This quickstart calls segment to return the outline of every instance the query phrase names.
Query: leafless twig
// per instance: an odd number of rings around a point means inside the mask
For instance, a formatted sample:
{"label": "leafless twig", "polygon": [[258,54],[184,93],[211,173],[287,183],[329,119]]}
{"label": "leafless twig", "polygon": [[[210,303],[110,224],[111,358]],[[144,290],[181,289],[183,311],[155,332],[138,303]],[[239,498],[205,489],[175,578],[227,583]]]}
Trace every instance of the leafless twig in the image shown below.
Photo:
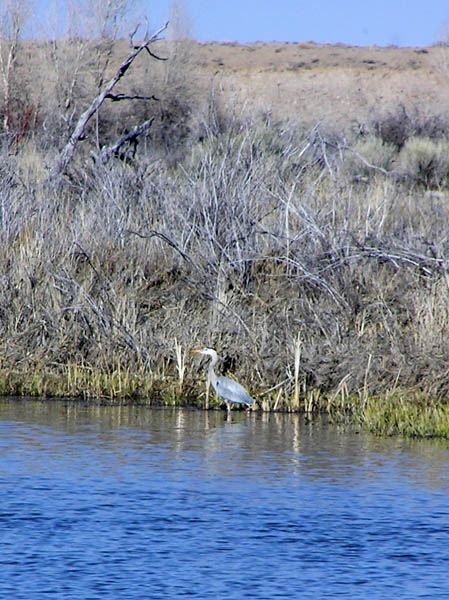
{"label": "leafless twig", "polygon": [[112,145],[103,148],[99,154],[94,156],[96,162],[105,163],[113,156],[119,155],[121,149],[125,144],[136,143],[137,138],[144,133],[149,130],[154,120],[154,117],[135,127],[121,137]]}
{"label": "leafless twig", "polygon": [[159,40],[161,34],[168,26],[168,22],[161,27],[149,38],[147,38],[130,53],[127,58],[119,67],[115,75],[106,85],[99,95],[96,96],[88,108],[82,113],[68,142],[51,168],[50,173],[50,180],[64,173],[72,159],[79,141],[84,138],[87,124],[94,114],[96,114],[105,100],[111,94],[114,87],[124,76],[135,59],[142,51],[147,50],[149,45]]}

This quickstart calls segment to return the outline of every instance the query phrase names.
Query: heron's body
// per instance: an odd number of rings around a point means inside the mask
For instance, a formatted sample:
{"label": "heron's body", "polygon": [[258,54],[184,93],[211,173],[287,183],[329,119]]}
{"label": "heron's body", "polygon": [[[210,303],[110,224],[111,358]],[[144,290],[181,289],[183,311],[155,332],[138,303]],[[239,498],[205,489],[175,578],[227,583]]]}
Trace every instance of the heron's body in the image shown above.
{"label": "heron's body", "polygon": [[250,407],[254,402],[252,398],[244,387],[236,381],[224,376],[218,376],[215,385],[211,382],[217,394],[227,402],[238,404],[243,404]]}
{"label": "heron's body", "polygon": [[231,405],[233,404],[246,405],[249,409],[255,402],[248,392],[241,384],[234,380],[224,376],[217,376],[214,370],[214,368],[218,360],[218,356],[215,350],[207,348],[203,350],[195,350],[195,352],[212,357],[208,369],[208,381],[214,388],[218,396],[224,400],[227,406],[228,412],[231,410]]}

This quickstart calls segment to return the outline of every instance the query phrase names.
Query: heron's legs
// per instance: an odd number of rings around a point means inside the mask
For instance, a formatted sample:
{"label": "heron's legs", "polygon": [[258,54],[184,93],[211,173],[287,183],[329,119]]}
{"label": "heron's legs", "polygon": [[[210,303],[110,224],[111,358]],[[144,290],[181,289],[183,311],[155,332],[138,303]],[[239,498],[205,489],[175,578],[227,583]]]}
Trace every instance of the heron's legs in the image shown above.
{"label": "heron's legs", "polygon": [[227,411],[229,415],[231,411],[231,403],[226,401]]}

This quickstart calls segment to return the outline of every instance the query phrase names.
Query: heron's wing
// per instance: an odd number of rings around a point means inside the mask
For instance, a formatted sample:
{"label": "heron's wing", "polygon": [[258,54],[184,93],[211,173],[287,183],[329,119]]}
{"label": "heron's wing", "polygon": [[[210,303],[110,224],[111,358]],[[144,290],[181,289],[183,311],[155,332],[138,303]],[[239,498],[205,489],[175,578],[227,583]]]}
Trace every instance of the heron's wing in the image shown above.
{"label": "heron's wing", "polygon": [[236,381],[227,377],[221,376],[217,378],[216,389],[218,395],[228,402],[238,403],[252,405],[254,401],[246,389]]}

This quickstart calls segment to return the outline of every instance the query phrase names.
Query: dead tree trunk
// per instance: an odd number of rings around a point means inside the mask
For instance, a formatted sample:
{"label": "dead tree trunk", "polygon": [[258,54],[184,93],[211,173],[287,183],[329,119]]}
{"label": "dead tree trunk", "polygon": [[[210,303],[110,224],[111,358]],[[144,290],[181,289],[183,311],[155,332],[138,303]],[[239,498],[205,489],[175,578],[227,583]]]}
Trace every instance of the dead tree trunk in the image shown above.
{"label": "dead tree trunk", "polygon": [[[52,180],[65,172],[75,152],[78,142],[85,137],[86,126],[93,115],[97,113],[103,103],[108,97],[115,98],[111,93],[115,86],[126,73],[135,59],[142,51],[146,51],[155,59],[163,60],[150,51],[149,46],[153,43],[161,39],[160,34],[167,28],[168,22],[148,38],[147,38],[139,45],[134,48],[125,61],[121,64],[113,78],[109,81],[100,93],[94,99],[88,108],[82,113],[68,142],[50,169],[49,179]],[[148,124],[147,127],[143,127],[142,132],[148,128]]]}
{"label": "dead tree trunk", "polygon": [[152,118],[135,127],[130,131],[126,133],[113,144],[103,148],[99,154],[94,156],[95,161],[104,164],[113,156],[119,156],[121,148],[126,144],[137,144],[137,138],[148,130],[149,130],[154,120],[154,116]]}

